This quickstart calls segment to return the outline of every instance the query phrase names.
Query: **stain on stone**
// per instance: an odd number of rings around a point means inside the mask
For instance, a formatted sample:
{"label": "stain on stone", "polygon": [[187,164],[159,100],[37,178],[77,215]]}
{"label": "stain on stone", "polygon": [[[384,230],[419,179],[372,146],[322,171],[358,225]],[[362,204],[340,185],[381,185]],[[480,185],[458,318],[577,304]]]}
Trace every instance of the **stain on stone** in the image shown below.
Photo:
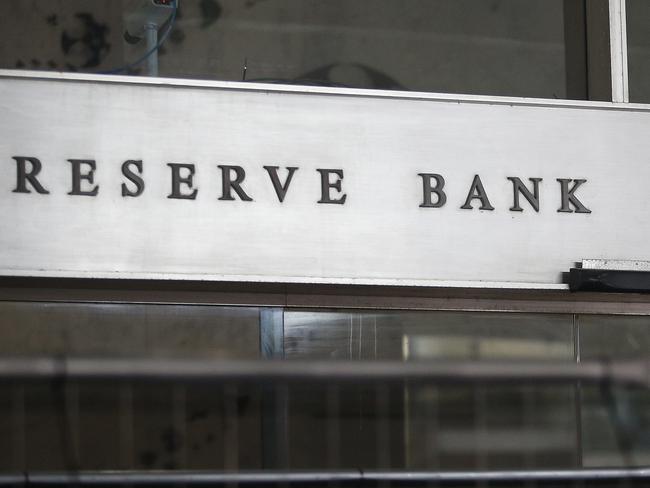
{"label": "stain on stone", "polygon": [[139,460],[142,465],[148,468],[150,468],[154,466],[156,462],[158,457],[156,453],[152,451],[143,451],[139,456]]}
{"label": "stain on stone", "polygon": [[64,54],[68,55],[74,46],[81,45],[83,49],[84,60],[80,67],[83,68],[90,68],[97,67],[110,50],[111,46],[106,39],[110,29],[108,25],[98,22],[90,13],[80,12],[74,16],[82,22],[83,30],[81,34],[76,36],[71,34],[65,29],[61,36],[61,47]]}
{"label": "stain on stone", "polygon": [[201,0],[200,5],[200,10],[202,19],[201,28],[205,29],[209,27],[215,23],[220,17],[222,12],[222,8],[216,0]]}
{"label": "stain on stone", "polygon": [[25,63],[21,60],[17,60],[15,64],[15,67],[19,69],[21,69],[25,67]]}
{"label": "stain on stone", "polygon": [[55,69],[59,65],[53,60],[48,60],[47,64],[49,68]]}
{"label": "stain on stone", "polygon": [[53,26],[57,26],[58,24],[58,17],[56,13],[54,13],[46,17],[46,21],[48,25]]}
{"label": "stain on stone", "polygon": [[35,67],[40,67],[41,63],[39,59],[34,58],[32,59],[31,60],[31,65]]}

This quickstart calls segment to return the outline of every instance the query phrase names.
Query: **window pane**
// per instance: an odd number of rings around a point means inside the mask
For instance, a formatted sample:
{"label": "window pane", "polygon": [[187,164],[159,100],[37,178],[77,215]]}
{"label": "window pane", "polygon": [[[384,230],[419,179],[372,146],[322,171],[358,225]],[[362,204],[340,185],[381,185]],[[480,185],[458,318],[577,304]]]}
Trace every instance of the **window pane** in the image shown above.
{"label": "window pane", "polygon": [[[79,467],[86,470],[175,469],[261,469],[261,393],[259,388],[236,385],[144,383],[89,381],[79,383],[38,381],[34,382],[3,382],[0,386],[0,472],[15,472],[47,470],[63,471]],[[259,359],[259,309],[251,307],[228,307],[181,305],[10,302],[0,302],[0,357],[31,357],[42,356],[100,358],[178,358]]]}
{"label": "window pane", "polygon": [[[174,29],[160,52],[160,75],[238,81],[264,81],[384,89],[557,98],[567,98],[567,67],[584,66],[584,60],[566,60],[567,44],[585,40],[565,40],[565,8],[578,0],[331,0],[203,0],[181,2]],[[0,66],[10,68],[43,69],[94,72],[110,72],[140,58],[147,51],[144,41],[134,42],[142,33],[130,21],[136,1],[115,2],[111,0],[85,1],[81,0],[4,0],[5,15],[0,18]],[[570,16],[568,33],[581,29],[581,19]],[[146,68],[144,63],[125,71],[134,74],[145,74]],[[130,28],[129,38],[134,44],[124,42],[123,33]],[[573,53],[584,53],[584,49],[568,49]]]}
{"label": "window pane", "polygon": [[0,354],[5,356],[16,355],[22,356],[49,355],[80,357],[198,357],[252,359],[259,357],[259,312],[257,308],[171,305],[48,303],[34,302],[0,302]]}
{"label": "window pane", "polygon": [[287,311],[285,315],[285,356],[289,358],[354,359],[393,359],[398,360],[421,359],[541,359],[571,361],[573,357],[572,320],[570,315],[466,312],[429,312]]}
{"label": "window pane", "polygon": [[[345,466],[354,465],[370,468],[387,468],[386,464],[413,469],[472,470],[576,467],[578,458],[575,387],[571,385],[550,386],[528,385],[438,385],[406,384],[401,388],[386,389],[391,422],[384,424],[384,435],[392,440],[384,450],[390,461],[380,459],[381,418],[377,416],[377,390],[338,391],[343,429],[340,437],[351,449],[346,451]],[[285,355],[287,359],[391,360],[457,359],[462,360],[529,359],[573,362],[573,319],[571,315],[457,312],[286,311],[285,316]],[[322,438],[331,428],[326,416],[329,393],[313,389],[306,395],[292,391],[291,411],[301,412],[298,417],[291,417],[294,427],[290,433],[291,454],[307,467],[317,467],[328,456],[327,445],[310,442],[313,438]]]}
{"label": "window pane", "polygon": [[[600,388],[583,388],[582,403],[582,411],[584,462],[586,466],[607,466],[648,465],[650,461],[650,391],[604,385]],[[586,360],[650,360],[650,317],[581,315],[579,318],[581,359]]]}
{"label": "window pane", "polygon": [[650,103],[650,31],[649,27],[650,21],[650,3],[646,0],[627,0],[626,7],[627,18],[628,52],[629,92],[631,102]]}

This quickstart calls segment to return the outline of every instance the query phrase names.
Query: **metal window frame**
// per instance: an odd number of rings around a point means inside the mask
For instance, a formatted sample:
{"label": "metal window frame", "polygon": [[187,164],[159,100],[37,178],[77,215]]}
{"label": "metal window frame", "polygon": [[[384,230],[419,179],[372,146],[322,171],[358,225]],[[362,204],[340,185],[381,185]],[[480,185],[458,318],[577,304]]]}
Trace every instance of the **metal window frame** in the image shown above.
{"label": "metal window frame", "polygon": [[611,70],[611,80],[612,102],[617,103],[629,103],[629,88],[628,65],[626,14],[626,0],[609,0],[609,27]]}
{"label": "metal window frame", "polygon": [[276,283],[205,282],[142,280],[118,280],[0,277],[0,301],[71,303],[201,305],[273,307],[288,309],[416,310],[421,311],[509,312],[595,315],[631,315],[650,316],[650,294],[627,293],[571,292],[567,290],[538,290],[454,288],[356,285],[328,285]]}

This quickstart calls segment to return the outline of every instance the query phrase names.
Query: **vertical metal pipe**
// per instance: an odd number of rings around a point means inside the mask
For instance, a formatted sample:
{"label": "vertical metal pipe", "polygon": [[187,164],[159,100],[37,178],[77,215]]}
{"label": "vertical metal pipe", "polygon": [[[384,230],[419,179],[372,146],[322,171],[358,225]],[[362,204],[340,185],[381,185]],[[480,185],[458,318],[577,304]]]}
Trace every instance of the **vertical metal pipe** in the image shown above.
{"label": "vertical metal pipe", "polygon": [[282,308],[277,307],[260,309],[260,354],[263,359],[280,359],[284,358],[284,312]]}
{"label": "vertical metal pipe", "polygon": [[145,26],[145,30],[146,46],[147,52],[151,51],[150,55],[147,58],[147,75],[154,77],[158,76],[159,69],[158,68],[158,50],[156,47],[158,43],[158,25],[151,23],[147,23]]}
{"label": "vertical metal pipe", "polygon": [[[262,386],[261,390],[262,398],[262,464],[264,468],[271,469],[287,468],[288,448],[287,389],[277,385],[275,388],[271,386]],[[280,360],[284,358],[284,309],[277,307],[272,308],[261,308],[260,313],[260,354],[263,359]]]}
{"label": "vertical metal pipe", "polygon": [[[576,381],[574,389],[575,401],[576,440],[576,464],[579,469],[584,465],[583,457],[583,438],[582,425],[582,385],[580,381]],[[580,330],[579,323],[579,317],[577,314],[573,314],[572,319],[574,349],[574,359],[576,364],[580,364],[581,360]]]}

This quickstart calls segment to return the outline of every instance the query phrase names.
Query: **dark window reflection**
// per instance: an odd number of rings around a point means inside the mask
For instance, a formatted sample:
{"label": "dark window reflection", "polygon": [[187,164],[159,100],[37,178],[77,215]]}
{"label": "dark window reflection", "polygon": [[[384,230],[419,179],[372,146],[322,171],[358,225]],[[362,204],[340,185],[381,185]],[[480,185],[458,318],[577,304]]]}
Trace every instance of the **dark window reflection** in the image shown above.
{"label": "dark window reflection", "polygon": [[[577,466],[578,458],[575,388],[570,385],[547,387],[519,385],[506,386],[428,385],[403,385],[402,389],[388,388],[386,404],[401,423],[402,431],[389,421],[379,431],[380,420],[375,417],[378,406],[376,391],[340,392],[342,418],[352,417],[346,431],[357,430],[347,461],[378,468],[400,465],[417,470],[435,469],[460,470],[569,468]],[[405,312],[287,311],[285,315],[285,358],[290,359],[317,358],[335,360],[433,360],[438,359],[477,360],[532,359],[570,362],[574,360],[573,320],[571,315],[455,312]],[[292,391],[292,407],[303,413],[298,419],[301,427],[291,431],[291,454],[311,466],[305,457],[315,450],[326,458],[325,446],[314,446],[311,451],[303,449],[312,431],[327,433],[329,423],[324,411],[328,403],[328,392],[312,391],[308,396]],[[403,443],[403,449],[394,450],[394,443],[384,447],[386,458],[378,458],[376,435],[381,432]],[[374,422],[374,428],[368,428],[367,422]]]}
{"label": "dark window reflection", "polygon": [[629,92],[631,102],[650,103],[650,3],[646,0],[627,0],[626,7],[627,18],[628,52]]}
{"label": "dark window reflection", "polygon": [[[555,98],[567,98],[567,64],[583,65],[567,59],[566,52],[585,51],[567,48],[565,40],[565,8],[578,0],[327,0],[185,0],[180,2],[180,8],[171,34],[159,52],[160,76],[275,82],[348,87]],[[124,34],[137,1],[93,0],[3,0],[4,13],[0,18],[0,66],[7,68],[97,72],[114,72],[136,60],[146,51],[145,42]],[[125,70],[129,74],[147,74],[144,63]],[[572,92],[569,97],[583,96]]]}
{"label": "dark window reflection", "polygon": [[[648,465],[650,461],[650,391],[609,385],[604,385],[600,388],[583,388],[582,401],[582,420],[584,436],[584,462],[586,466],[620,465]],[[617,317],[598,315],[582,315],[578,317],[580,328],[580,347],[582,360],[650,360],[650,317],[632,316]]]}
{"label": "dark window reflection", "polygon": [[[647,465],[650,460],[650,397],[647,391],[606,384],[474,384],[359,381],[355,384],[332,381],[307,383],[226,381],[207,383],[116,381],[58,381],[8,382],[0,383],[0,472],[95,470],[164,470],[347,469],[478,470],[555,469]],[[306,310],[284,309],[284,359],[429,361],[434,360],[545,360],[570,364],[579,352],[581,360],[648,359],[650,322],[648,317],[479,312]],[[276,320],[279,315],[253,307],[94,303],[0,302],[0,356],[33,356],[256,359],[260,357],[260,325],[266,315]]]}
{"label": "dark window reflection", "polygon": [[258,308],[169,305],[0,302],[0,356],[15,356],[122,357],[196,357],[228,359],[254,359],[259,357],[259,312]]}

